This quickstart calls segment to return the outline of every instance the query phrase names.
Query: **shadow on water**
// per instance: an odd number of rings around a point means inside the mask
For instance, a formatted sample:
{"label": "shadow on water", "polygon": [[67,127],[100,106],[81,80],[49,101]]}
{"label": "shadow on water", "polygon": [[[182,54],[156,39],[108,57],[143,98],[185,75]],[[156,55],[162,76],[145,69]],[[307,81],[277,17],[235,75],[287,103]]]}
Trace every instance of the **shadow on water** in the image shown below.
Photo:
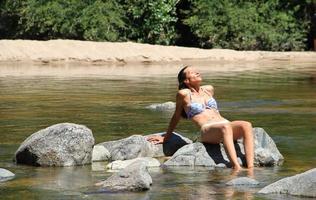
{"label": "shadow on water", "polygon": [[[263,127],[275,141],[285,160],[283,166],[277,167],[256,168],[254,172],[256,178],[260,183],[259,187],[245,189],[225,186],[225,183],[235,177],[230,169],[189,167],[174,167],[150,169],[153,180],[152,188],[148,192],[132,193],[104,193],[92,185],[112,175],[106,169],[106,163],[102,162],[86,166],[61,168],[33,167],[13,164],[12,158],[20,143],[31,134],[50,125],[63,122],[71,122],[86,125],[92,130],[97,143],[119,139],[135,134],[145,135],[165,131],[173,112],[155,112],[145,108],[152,104],[174,101],[177,88],[176,75],[182,64],[169,64],[118,66],[48,65],[0,64],[0,167],[8,169],[17,175],[14,180],[0,183],[0,199],[159,199],[278,199],[280,196],[260,196],[255,193],[262,187],[281,178],[302,172],[316,166],[315,148],[316,98],[315,76],[316,70],[314,63],[292,63],[286,62],[264,63],[223,63],[197,62],[193,63],[202,72],[204,83],[211,84],[215,87],[215,96],[218,101],[221,114],[229,120],[241,119],[251,121],[255,127]],[[200,131],[189,121],[181,120],[176,129],[193,140]],[[221,150],[216,145],[207,149],[210,156]],[[247,176],[246,172],[242,172],[236,176]],[[224,158],[219,157],[216,162],[223,162]],[[300,198],[287,196],[286,198],[297,199]],[[236,150],[241,153],[241,149]]]}

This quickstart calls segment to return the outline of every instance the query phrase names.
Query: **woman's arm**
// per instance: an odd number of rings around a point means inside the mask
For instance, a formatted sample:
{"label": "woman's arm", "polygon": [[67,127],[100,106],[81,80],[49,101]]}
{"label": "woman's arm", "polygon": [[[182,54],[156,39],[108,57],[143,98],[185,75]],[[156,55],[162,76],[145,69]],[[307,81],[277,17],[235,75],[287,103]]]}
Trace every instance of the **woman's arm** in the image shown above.
{"label": "woman's arm", "polygon": [[166,134],[165,134],[162,136],[158,135],[149,137],[147,140],[155,144],[163,143],[169,140],[173,133],[173,132],[181,118],[181,114],[183,107],[184,98],[186,95],[186,93],[185,92],[180,90],[181,91],[178,91],[176,99],[176,108],[174,113],[169,123],[168,130],[167,128]]}

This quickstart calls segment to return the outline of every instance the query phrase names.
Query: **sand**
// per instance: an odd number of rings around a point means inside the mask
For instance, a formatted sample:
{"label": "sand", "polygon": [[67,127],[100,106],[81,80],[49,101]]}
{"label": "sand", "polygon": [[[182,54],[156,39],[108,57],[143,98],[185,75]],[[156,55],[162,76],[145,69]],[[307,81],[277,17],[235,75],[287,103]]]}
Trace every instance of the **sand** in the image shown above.
{"label": "sand", "polygon": [[46,64],[49,63],[66,63],[77,62],[97,64],[115,64],[148,63],[160,63],[164,62],[169,63],[183,62],[193,60],[201,60],[227,62],[247,62],[270,61],[312,62],[316,62],[316,52],[307,51],[297,52],[280,52],[258,51],[239,51],[224,49],[204,49],[183,47],[142,44],[130,42],[96,42],[88,41],[66,40],[51,40],[47,41],[25,40],[0,40],[0,63],[30,62]]}

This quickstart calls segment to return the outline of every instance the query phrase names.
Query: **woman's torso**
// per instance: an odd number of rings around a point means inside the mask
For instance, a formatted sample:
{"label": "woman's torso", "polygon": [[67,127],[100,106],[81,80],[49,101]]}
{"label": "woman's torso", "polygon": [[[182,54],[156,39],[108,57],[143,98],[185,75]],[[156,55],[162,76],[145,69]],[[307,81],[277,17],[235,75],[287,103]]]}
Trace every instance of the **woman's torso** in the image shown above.
{"label": "woman's torso", "polygon": [[189,118],[200,127],[204,124],[207,123],[220,121],[225,120],[220,114],[217,107],[216,101],[213,97],[210,91],[208,91],[205,87],[201,86],[201,91],[198,95],[197,93],[193,93],[188,89],[186,89],[187,94],[184,99],[184,109],[187,114],[188,118]]}

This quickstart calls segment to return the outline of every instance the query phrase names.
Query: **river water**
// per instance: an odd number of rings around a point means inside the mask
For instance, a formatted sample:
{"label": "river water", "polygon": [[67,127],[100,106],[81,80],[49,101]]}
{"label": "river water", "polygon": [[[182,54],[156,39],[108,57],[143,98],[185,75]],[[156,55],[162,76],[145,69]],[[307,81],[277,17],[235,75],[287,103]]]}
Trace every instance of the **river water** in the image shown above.
{"label": "river water", "polygon": [[[243,188],[225,187],[225,183],[235,177],[247,176],[246,171],[234,176],[229,169],[187,168],[169,168],[149,169],[153,179],[153,186],[149,191],[136,193],[103,193],[92,185],[112,175],[106,171],[104,162],[94,163],[92,165],[62,168],[58,167],[33,167],[13,164],[12,159],[20,143],[34,132],[57,123],[68,122],[83,124],[91,129],[97,143],[124,138],[136,134],[147,134],[164,131],[172,113],[148,110],[146,107],[152,104],[174,101],[177,88],[176,76],[180,65],[169,64],[112,66],[84,65],[46,65],[0,64],[0,167],[5,168],[16,174],[15,179],[0,184],[0,199],[197,199],[280,199],[285,197],[276,195],[263,196],[256,193],[259,189],[272,182],[316,167],[316,63],[292,63],[284,61],[261,63],[216,63],[198,62],[194,64],[202,73],[204,84],[212,84],[215,88],[215,95],[222,115],[230,120],[242,119],[251,121],[254,127],[263,127],[274,140],[285,159],[283,166],[275,167],[256,168],[253,175],[260,183],[259,187]],[[199,130],[189,121],[182,120],[176,130],[192,140]],[[295,199],[299,198],[286,196],[286,198]]]}

